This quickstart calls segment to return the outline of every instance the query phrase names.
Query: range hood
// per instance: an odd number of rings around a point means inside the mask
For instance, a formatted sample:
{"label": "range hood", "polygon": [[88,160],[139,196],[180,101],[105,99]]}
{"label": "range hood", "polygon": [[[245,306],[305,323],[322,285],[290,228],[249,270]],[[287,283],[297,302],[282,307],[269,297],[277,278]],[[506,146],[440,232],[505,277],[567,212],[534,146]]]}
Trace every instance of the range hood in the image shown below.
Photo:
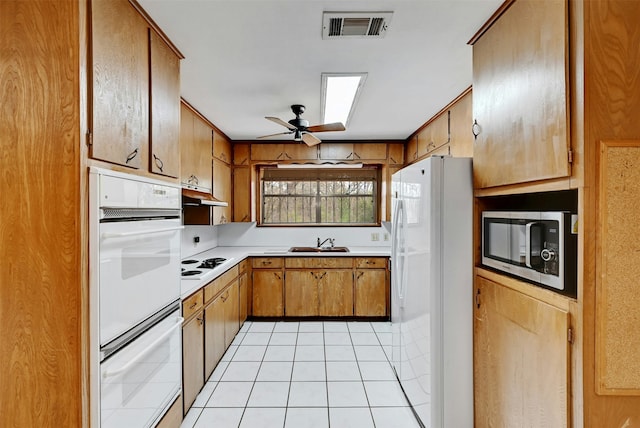
{"label": "range hood", "polygon": [[182,188],[182,206],[219,206],[226,207],[229,205],[228,202],[221,201],[212,196],[211,194],[185,188]]}

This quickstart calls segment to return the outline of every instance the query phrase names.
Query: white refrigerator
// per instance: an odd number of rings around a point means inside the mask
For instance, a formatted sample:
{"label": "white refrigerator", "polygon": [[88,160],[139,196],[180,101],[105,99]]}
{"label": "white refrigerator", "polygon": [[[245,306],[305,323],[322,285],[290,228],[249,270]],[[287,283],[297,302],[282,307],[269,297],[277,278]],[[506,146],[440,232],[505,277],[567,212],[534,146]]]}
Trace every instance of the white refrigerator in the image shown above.
{"label": "white refrigerator", "polygon": [[472,216],[473,204],[471,159],[435,156],[406,167],[392,176],[392,311],[392,362],[407,399],[425,428],[473,428],[473,337]]}

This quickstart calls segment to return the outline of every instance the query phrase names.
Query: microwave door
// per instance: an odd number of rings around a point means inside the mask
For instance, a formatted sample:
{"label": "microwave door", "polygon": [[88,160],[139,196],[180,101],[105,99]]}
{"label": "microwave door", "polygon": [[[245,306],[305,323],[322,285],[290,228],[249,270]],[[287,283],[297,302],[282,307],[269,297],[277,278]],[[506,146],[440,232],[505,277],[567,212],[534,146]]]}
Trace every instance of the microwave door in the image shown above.
{"label": "microwave door", "polygon": [[539,222],[528,222],[525,227],[525,263],[526,267],[537,270],[539,270],[542,263],[541,256],[542,248],[544,244],[543,238],[544,225]]}

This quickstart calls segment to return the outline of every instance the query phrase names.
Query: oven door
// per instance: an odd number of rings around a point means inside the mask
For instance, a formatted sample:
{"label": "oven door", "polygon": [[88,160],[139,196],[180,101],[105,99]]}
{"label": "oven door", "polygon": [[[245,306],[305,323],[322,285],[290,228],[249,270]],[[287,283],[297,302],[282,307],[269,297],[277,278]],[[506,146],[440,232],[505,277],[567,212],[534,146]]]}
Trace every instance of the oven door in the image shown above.
{"label": "oven door", "polygon": [[100,345],[102,346],[129,330],[179,298],[180,292],[180,218],[173,219],[135,220],[109,222],[105,221],[100,223],[99,252],[99,295]]}
{"label": "oven door", "polygon": [[152,427],[181,391],[181,329],[183,318],[180,317],[180,310],[172,312],[130,343],[115,352],[100,364],[101,385],[100,390],[100,410],[101,428]]}

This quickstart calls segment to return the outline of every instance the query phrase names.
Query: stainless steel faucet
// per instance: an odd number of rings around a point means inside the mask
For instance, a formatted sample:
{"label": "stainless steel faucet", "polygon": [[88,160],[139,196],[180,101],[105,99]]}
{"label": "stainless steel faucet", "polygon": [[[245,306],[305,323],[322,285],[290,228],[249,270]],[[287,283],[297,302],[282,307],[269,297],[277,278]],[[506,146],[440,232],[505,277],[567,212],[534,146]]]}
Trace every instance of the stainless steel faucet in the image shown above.
{"label": "stainless steel faucet", "polygon": [[332,247],[333,249],[335,239],[333,238],[328,238],[321,242],[319,236],[317,239],[317,247],[320,248],[328,241],[329,241],[331,249]]}

